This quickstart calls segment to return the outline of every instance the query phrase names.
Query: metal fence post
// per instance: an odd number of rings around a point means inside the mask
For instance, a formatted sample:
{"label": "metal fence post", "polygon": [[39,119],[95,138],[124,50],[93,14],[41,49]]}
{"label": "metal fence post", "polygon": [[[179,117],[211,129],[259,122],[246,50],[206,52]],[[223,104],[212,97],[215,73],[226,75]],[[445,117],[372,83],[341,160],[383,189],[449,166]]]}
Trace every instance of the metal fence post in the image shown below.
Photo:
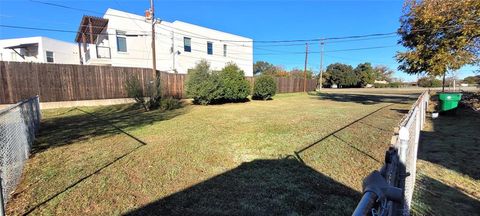
{"label": "metal fence post", "polygon": [[400,162],[404,164],[406,164],[406,158],[408,149],[408,145],[410,136],[408,128],[402,126],[399,131],[399,137],[400,143],[399,150]]}
{"label": "metal fence post", "polygon": [[5,202],[3,195],[3,180],[0,175],[0,216],[5,216],[5,204],[4,200]]}

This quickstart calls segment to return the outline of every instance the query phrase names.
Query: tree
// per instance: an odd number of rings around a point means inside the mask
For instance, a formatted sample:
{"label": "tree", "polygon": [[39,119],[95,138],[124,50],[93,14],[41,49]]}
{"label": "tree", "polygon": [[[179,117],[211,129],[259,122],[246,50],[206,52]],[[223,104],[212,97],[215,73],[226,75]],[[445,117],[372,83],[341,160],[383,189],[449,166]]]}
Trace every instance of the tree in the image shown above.
{"label": "tree", "polygon": [[432,76],[426,76],[428,77],[423,77],[417,80],[417,82],[418,86],[423,87],[438,87],[442,86],[442,81],[439,80]]}
{"label": "tree", "polygon": [[335,64],[330,64],[327,68],[326,73],[326,77],[328,77],[327,82],[330,86],[334,84],[336,84],[340,87],[352,87],[356,86],[358,82],[358,78],[353,70],[352,66],[340,63],[333,63]]}
{"label": "tree", "polygon": [[376,80],[384,80],[388,82],[392,82],[393,78],[392,78],[394,71],[387,67],[387,66],[382,65],[378,65],[374,67],[375,77]]}
{"label": "tree", "polygon": [[268,62],[264,61],[258,61],[254,63],[253,68],[254,75],[262,74],[268,71],[272,71],[273,70],[275,66],[272,64]]}
{"label": "tree", "polygon": [[480,84],[480,75],[475,75],[477,76],[469,76],[464,78],[463,81],[464,83],[471,84]]}
{"label": "tree", "polygon": [[[295,68],[288,72],[289,73],[289,77],[296,78],[304,79],[304,70],[298,69],[299,68]],[[306,74],[306,78],[308,79],[312,79],[313,75],[313,74],[312,70],[308,69],[307,68]]]}
{"label": "tree", "polygon": [[360,87],[364,87],[368,84],[373,84],[375,80],[376,76],[376,74],[373,68],[370,63],[361,63],[363,64],[359,64],[354,70],[355,73],[357,77],[357,83],[356,85]]}
{"label": "tree", "polygon": [[406,0],[403,11],[403,15],[400,20],[402,26],[397,30],[401,38],[399,43],[408,49],[404,52],[398,52],[396,56],[397,60],[400,64],[399,69],[404,71],[409,74],[421,74],[426,73],[432,76],[445,76],[446,72],[459,69],[463,66],[468,64],[472,65],[480,63],[479,55],[480,51],[480,23],[478,18],[480,17],[480,1],[476,0]]}

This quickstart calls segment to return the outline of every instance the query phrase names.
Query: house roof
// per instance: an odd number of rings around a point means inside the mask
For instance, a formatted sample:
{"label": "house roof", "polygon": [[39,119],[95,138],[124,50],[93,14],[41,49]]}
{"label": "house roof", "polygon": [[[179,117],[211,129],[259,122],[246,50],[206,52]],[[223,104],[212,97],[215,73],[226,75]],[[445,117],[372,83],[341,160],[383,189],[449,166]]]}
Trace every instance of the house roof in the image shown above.
{"label": "house roof", "polygon": [[[99,35],[100,35],[107,26],[108,24],[108,19],[103,18],[99,17],[89,16],[84,15],[82,18],[77,34],[75,40],[76,42],[81,43],[85,41],[87,43],[94,44],[98,36]],[[85,37],[83,40],[83,36]]]}

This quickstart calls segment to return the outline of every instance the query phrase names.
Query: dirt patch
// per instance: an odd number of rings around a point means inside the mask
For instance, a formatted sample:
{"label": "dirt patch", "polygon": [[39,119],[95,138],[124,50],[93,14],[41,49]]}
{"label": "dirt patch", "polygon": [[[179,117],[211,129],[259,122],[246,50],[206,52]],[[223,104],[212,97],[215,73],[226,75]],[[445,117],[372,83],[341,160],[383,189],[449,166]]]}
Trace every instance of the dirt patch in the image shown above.
{"label": "dirt patch", "polygon": [[476,111],[480,111],[480,92],[464,92],[462,98],[461,104],[464,106],[469,107]]}

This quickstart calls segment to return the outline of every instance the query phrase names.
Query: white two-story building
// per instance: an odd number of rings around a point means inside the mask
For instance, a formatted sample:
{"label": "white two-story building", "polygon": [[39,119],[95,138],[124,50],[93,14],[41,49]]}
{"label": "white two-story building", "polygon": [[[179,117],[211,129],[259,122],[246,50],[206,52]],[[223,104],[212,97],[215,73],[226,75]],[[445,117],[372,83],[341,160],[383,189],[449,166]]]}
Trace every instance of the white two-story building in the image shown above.
{"label": "white two-story building", "polygon": [[[157,21],[155,25],[156,70],[181,73],[187,73],[199,60],[204,59],[209,62],[213,70],[219,70],[229,62],[234,62],[243,70],[246,76],[253,76],[253,40],[248,38],[219,31],[179,21],[170,22],[162,21]],[[93,65],[107,65],[129,67],[138,67],[151,68],[153,63],[152,58],[152,28],[151,19],[147,21],[145,17],[112,9],[108,9],[103,18],[98,17],[84,16],[82,20],[75,40],[79,45],[83,63]]]}
{"label": "white two-story building", "polygon": [[42,37],[32,37],[8,39],[0,40],[0,61],[10,61],[27,62],[46,63],[69,64],[80,64],[79,52],[77,44],[62,41],[45,37]]}

